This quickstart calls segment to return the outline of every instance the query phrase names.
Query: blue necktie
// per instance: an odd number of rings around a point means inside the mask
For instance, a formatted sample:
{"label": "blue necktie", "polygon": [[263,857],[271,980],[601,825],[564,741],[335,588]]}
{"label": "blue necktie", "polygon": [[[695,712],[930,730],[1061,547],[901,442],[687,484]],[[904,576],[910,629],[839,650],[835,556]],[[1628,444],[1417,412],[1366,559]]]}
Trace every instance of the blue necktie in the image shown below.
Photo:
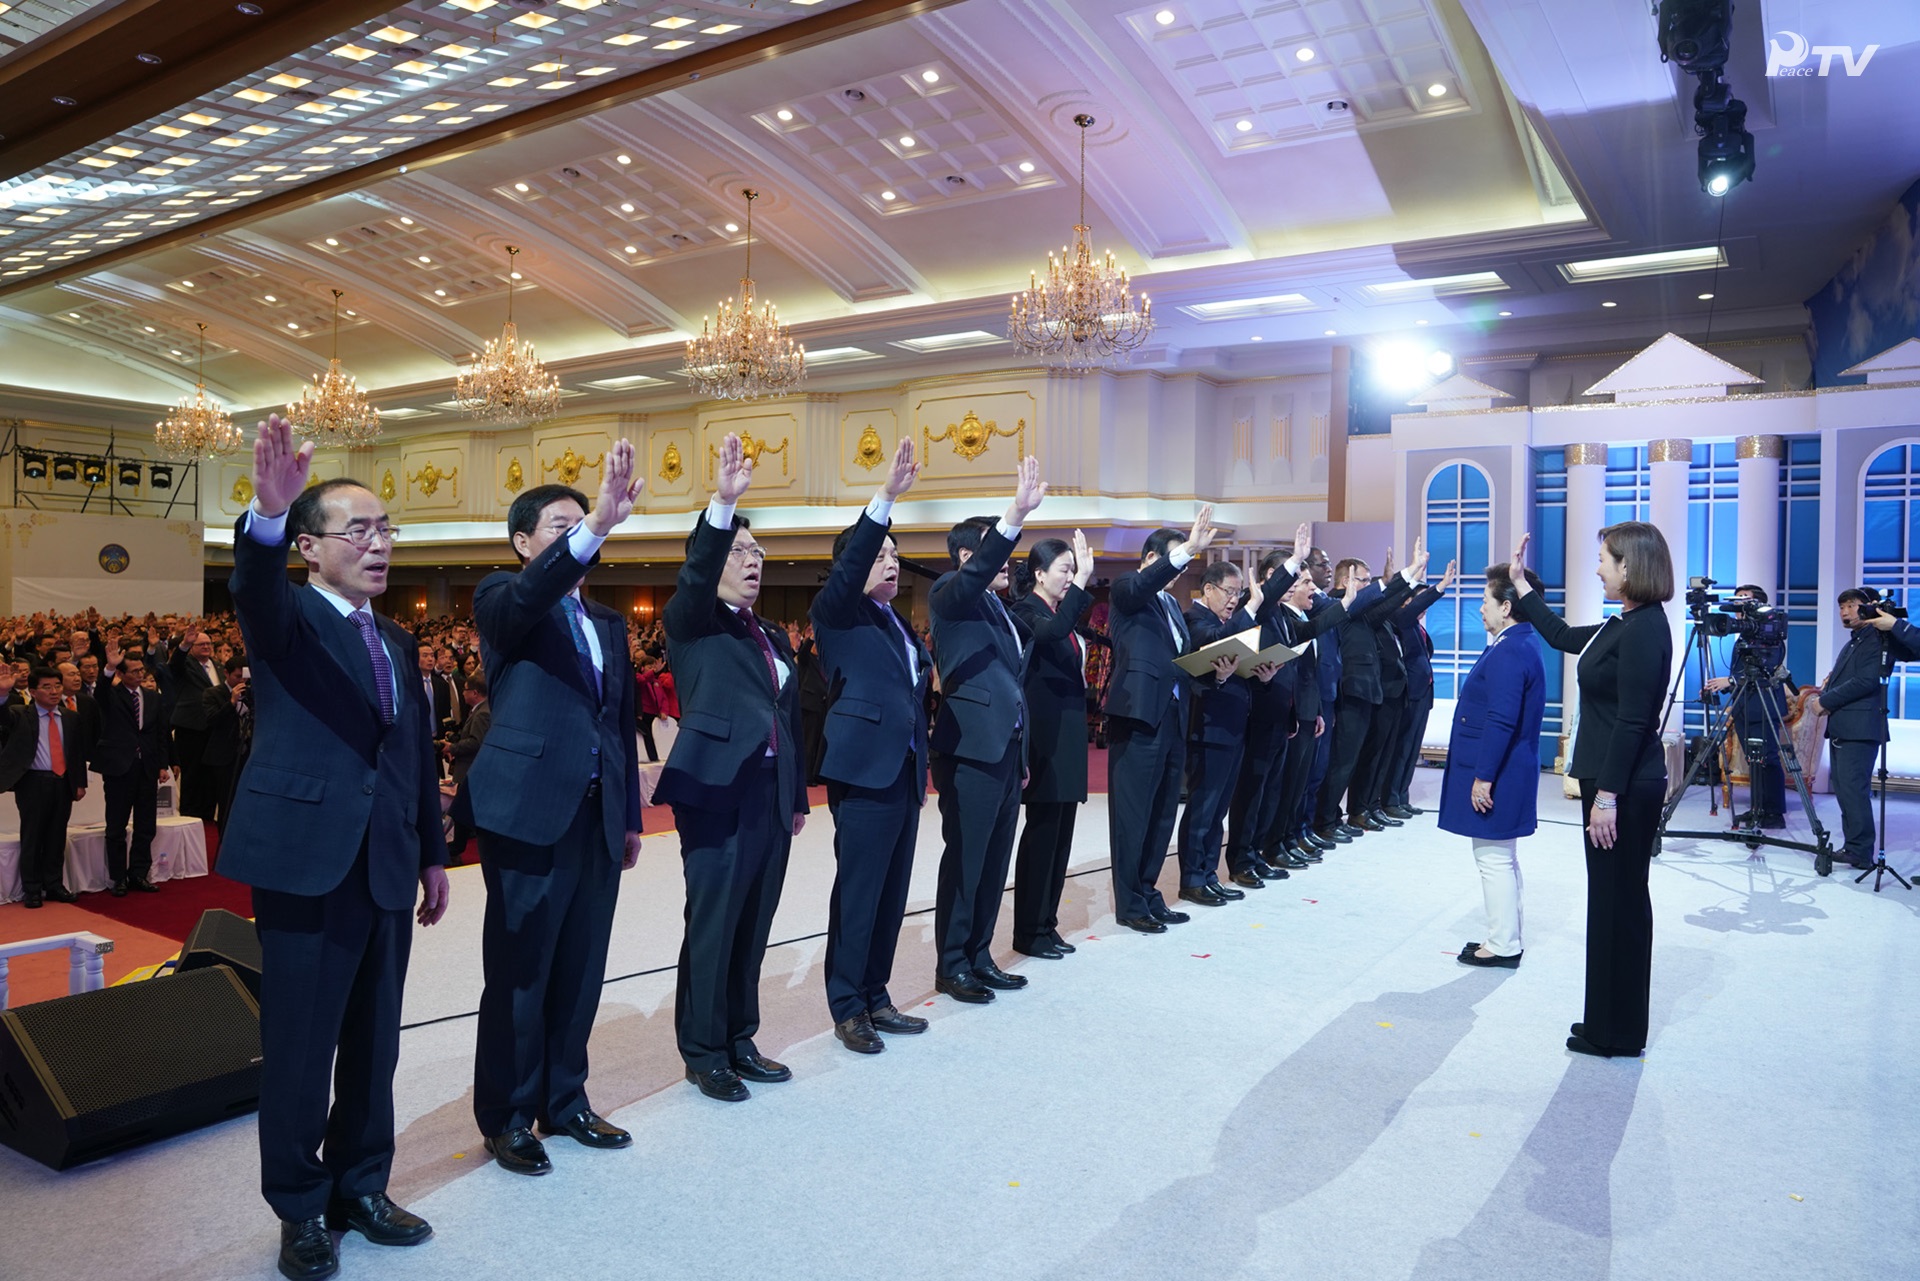
{"label": "blue necktie", "polygon": [[584,628],[583,607],[577,599],[571,595],[563,599],[563,608],[566,615],[582,673],[597,700],[602,697],[603,691],[601,674],[595,666]]}
{"label": "blue necktie", "polygon": [[394,683],[390,660],[379,637],[377,627],[370,613],[363,610],[350,613],[348,617],[358,627],[368,651],[374,674],[383,724],[391,725],[394,720]]}

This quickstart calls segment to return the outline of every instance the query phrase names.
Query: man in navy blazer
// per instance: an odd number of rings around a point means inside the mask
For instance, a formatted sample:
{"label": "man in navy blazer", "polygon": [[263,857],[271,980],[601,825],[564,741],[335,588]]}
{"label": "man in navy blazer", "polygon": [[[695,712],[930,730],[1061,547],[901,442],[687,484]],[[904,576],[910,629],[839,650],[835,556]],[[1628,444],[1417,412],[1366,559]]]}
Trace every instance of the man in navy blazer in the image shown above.
{"label": "man in navy blazer", "polygon": [[888,529],[894,503],[910,488],[919,470],[910,438],[901,438],[887,476],[858,520],[835,539],[831,571],[808,611],[828,692],[822,770],[835,827],[836,874],[831,895],[824,982],[837,1038],[852,1051],[871,1054],[886,1048],[878,1033],[915,1034],[927,1029],[928,1020],[900,1013],[887,990],[903,919],[928,770],[927,692],[932,672],[931,654],[891,606],[899,585],[900,559]]}
{"label": "man in navy blazer", "polygon": [[1028,650],[1025,630],[996,594],[1008,586],[1007,563],[1025,523],[1047,494],[1036,457],[1020,462],[1016,492],[1002,518],[965,520],[948,532],[948,549],[955,567],[938,578],[929,595],[930,631],[944,698],[931,732],[932,766],[942,820],[943,848],[936,889],[936,990],[967,1004],[992,1002],[995,992],[1023,988],[1029,980],[1003,971],[993,960],[990,949],[1012,856],[1021,789],[1026,773],[1026,719],[1024,680]]}
{"label": "man in navy blazer", "polygon": [[[1182,900],[1212,907],[1243,898],[1244,892],[1220,884],[1218,870],[1228,811],[1248,745],[1256,700],[1262,700],[1280,671],[1274,664],[1261,665],[1248,677],[1240,676],[1237,664],[1229,662],[1196,683],[1196,709],[1187,746],[1187,804],[1179,824],[1177,842]],[[1260,584],[1243,590],[1244,576],[1234,562],[1223,560],[1207,566],[1199,599],[1190,604],[1184,618],[1196,649],[1256,628],[1254,615],[1262,611],[1263,599]],[[1264,888],[1264,882],[1250,869],[1234,868],[1234,881],[1247,888]]]}
{"label": "man in navy blazer", "polygon": [[784,630],[754,616],[765,555],[736,506],[749,488],[753,466],[736,434],[727,435],[720,451],[714,496],[687,539],[687,556],[662,617],[682,716],[656,791],[656,800],[672,805],[680,841],[686,887],[685,934],[679,959],[674,1028],[688,1079],[710,1098],[736,1103],[751,1097],[743,1081],[789,1081],[792,1070],[760,1054],[753,1039],[759,1025],[758,984],[772,921],[782,889],[790,848],[808,816],[803,739],[799,723],[796,660]]}
{"label": "man in navy blazer", "polygon": [[1425,733],[1434,700],[1433,643],[1422,621],[1425,613],[1452,587],[1458,576],[1458,563],[1450,561],[1438,584],[1422,586],[1390,614],[1387,625],[1397,637],[1405,668],[1406,692],[1381,771],[1373,789],[1378,811],[1389,819],[1403,821],[1425,812],[1411,805],[1410,789],[1414,770],[1418,767]]}
{"label": "man in navy blazer", "polygon": [[485,985],[478,1010],[473,1111],[486,1145],[502,1168],[519,1174],[545,1174],[552,1166],[533,1126],[595,1148],[626,1148],[632,1137],[594,1113],[587,1099],[588,1045],[602,986],[621,872],[639,858],[642,807],[634,730],[634,688],[625,621],[618,612],[584,599],[581,587],[606,538],[632,511],[639,486],[631,441],[621,439],[607,451],[599,494],[589,514],[584,494],[564,485],[535,486],[518,496],[508,512],[508,535],[521,570],[490,574],[475,588],[473,613],[489,684],[490,724],[466,778],[487,897],[481,944]]}
{"label": "man in navy blazer", "polygon": [[1816,697],[1807,706],[1812,715],[1827,714],[1825,734],[1830,744],[1830,786],[1841,808],[1844,846],[1839,858],[1864,871],[1875,865],[1876,833],[1871,794],[1871,772],[1881,744],[1889,740],[1886,690],[1893,663],[1920,660],[1920,629],[1888,612],[1873,589],[1851,588],[1838,595],[1839,616],[1850,636]]}
{"label": "man in navy blazer", "polygon": [[[263,1053],[258,1123],[264,1196],[282,1222],[279,1270],[294,1280],[331,1276],[339,1266],[331,1229],[351,1228],[378,1245],[413,1245],[432,1234],[427,1223],[391,1202],[385,1191],[394,1153],[392,1081],[398,1055],[402,990],[411,941],[407,914],[422,887],[418,921],[430,926],[445,913],[448,895],[434,748],[425,702],[408,673],[412,636],[369,610],[369,600],[385,590],[394,533],[379,497],[355,480],[335,479],[307,487],[313,444],[293,448],[291,426],[276,414],[262,425],[254,447],[252,504],[237,526],[230,588],[249,658],[255,714],[253,746],[238,785],[219,863],[222,874],[251,886],[262,955],[261,1030]],[[308,584],[296,587],[285,573],[290,542],[309,566]]]}
{"label": "man in navy blazer", "polygon": [[[1366,753],[1379,751],[1384,730],[1377,714],[1386,697],[1381,668],[1380,647],[1372,629],[1410,593],[1414,567],[1383,582],[1374,578],[1366,561],[1347,557],[1334,566],[1335,590],[1342,591],[1355,582],[1361,589],[1349,611],[1349,623],[1339,631],[1340,668],[1338,701],[1328,768],[1318,797],[1315,830],[1324,840],[1344,843],[1368,830],[1384,830],[1384,825],[1367,818],[1361,804],[1373,760]],[[1352,823],[1342,822],[1343,801],[1347,801]],[[1425,554],[1421,549],[1414,560],[1424,572]],[[1416,540],[1417,548],[1424,548],[1424,538]]]}
{"label": "man in navy blazer", "polygon": [[[175,746],[169,735],[159,696],[141,687],[146,667],[143,657],[124,654],[119,665],[120,681],[105,692],[99,739],[92,751],[91,769],[103,776],[106,858],[112,896],[122,897],[130,890],[158,892],[150,878],[152,842],[157,829],[157,787],[174,763]],[[131,818],[132,840],[129,848],[128,825]]]}
{"label": "man in navy blazer", "polygon": [[1166,590],[1212,542],[1211,505],[1204,505],[1184,541],[1178,529],[1162,528],[1147,536],[1139,567],[1120,575],[1111,587],[1109,625],[1113,657],[1105,708],[1108,719],[1110,852],[1116,917],[1119,923],[1142,933],[1164,933],[1168,926],[1191,918],[1168,908],[1156,885],[1172,837],[1180,797],[1186,726],[1193,693],[1192,680],[1173,660],[1193,647],[1182,612]]}

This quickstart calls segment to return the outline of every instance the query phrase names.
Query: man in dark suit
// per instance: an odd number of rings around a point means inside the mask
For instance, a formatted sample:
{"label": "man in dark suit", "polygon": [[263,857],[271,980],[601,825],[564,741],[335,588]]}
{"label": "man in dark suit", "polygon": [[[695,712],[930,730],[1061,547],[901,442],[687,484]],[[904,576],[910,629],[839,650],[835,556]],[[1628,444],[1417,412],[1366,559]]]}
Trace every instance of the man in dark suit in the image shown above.
{"label": "man in dark suit", "polygon": [[[420,885],[419,923],[430,926],[444,914],[448,894],[433,748],[425,702],[406,675],[412,637],[369,609],[370,598],[385,591],[394,533],[379,497],[355,481],[338,478],[307,487],[313,444],[294,449],[290,424],[276,415],[263,424],[254,447],[252,505],[237,527],[230,587],[249,657],[255,730],[220,853],[221,874],[252,886],[262,957],[259,1133],[264,1197],[282,1222],[279,1270],[294,1281],[331,1276],[339,1265],[331,1229],[355,1229],[376,1245],[415,1245],[432,1233],[425,1221],[394,1204],[385,1192],[394,1150],[393,1072],[397,1063],[402,992],[411,939],[408,917]],[[289,542],[308,565],[308,584],[295,587],[285,573]]]}
{"label": "man in dark suit", "polygon": [[1021,787],[1026,773],[1024,674],[1027,658],[1026,634],[997,594],[1008,585],[1007,563],[1027,519],[1046,497],[1036,457],[1020,462],[1016,492],[1002,518],[965,520],[948,531],[948,549],[954,567],[938,579],[929,594],[930,632],[944,698],[931,732],[932,767],[942,821],[943,850],[935,892],[936,990],[964,1003],[981,1004],[994,1000],[994,992],[1022,989],[1029,980],[1002,970],[992,959],[991,945],[1012,858]]}
{"label": "man in dark suit", "polygon": [[1844,846],[1838,857],[1861,870],[1871,868],[1878,857],[1870,778],[1881,745],[1889,740],[1886,686],[1894,663],[1920,661],[1920,629],[1888,612],[1873,589],[1853,588],[1839,594],[1839,618],[1851,635],[1826,680],[1806,706],[1811,715],[1826,714],[1830,757],[1829,782],[1841,809]]}
{"label": "man in dark suit", "polygon": [[82,748],[84,733],[78,714],[62,707],[62,679],[55,669],[39,669],[30,674],[31,702],[25,707],[12,709],[4,748],[0,748],[0,790],[14,791],[20,818],[21,840],[20,869],[24,907],[38,909],[48,899],[72,904],[77,897],[63,885],[67,825],[73,801],[84,798],[87,764]]}
{"label": "man in dark suit", "polygon": [[472,607],[490,688],[491,723],[466,779],[488,897],[482,939],[484,982],[478,1021],[473,1111],[486,1145],[502,1168],[519,1174],[545,1174],[552,1166],[533,1126],[593,1148],[627,1148],[632,1136],[595,1114],[587,1099],[588,1042],[598,1007],[621,872],[638,862],[642,807],[633,728],[634,685],[624,620],[617,611],[583,599],[582,585],[606,538],[632,511],[638,488],[631,441],[621,439],[607,452],[598,499],[588,513],[584,494],[563,485],[534,486],[517,497],[508,514],[508,533],[521,570],[489,574],[476,588]]}
{"label": "man in dark suit", "polygon": [[166,662],[166,672],[156,671],[167,704],[166,715],[173,728],[173,754],[181,768],[179,813],[205,819],[214,817],[216,805],[201,763],[211,709],[203,694],[225,683],[224,679],[213,659],[213,641],[205,631],[190,628],[180,637],[181,643]]}
{"label": "man in dark suit", "polygon": [[871,1054],[886,1048],[878,1033],[913,1034],[925,1031],[929,1021],[900,1013],[887,989],[902,923],[928,772],[928,731],[925,696],[932,668],[931,654],[892,608],[900,577],[897,547],[887,532],[894,503],[910,488],[918,471],[910,438],[901,439],[888,474],[856,523],[836,537],[830,576],[809,609],[828,695],[822,764],[835,831],[836,874],[832,893],[825,966],[827,996],[837,1038],[852,1051]]}
{"label": "man in dark suit", "polygon": [[[1352,786],[1371,742],[1377,752],[1382,731],[1376,724],[1376,710],[1385,700],[1379,645],[1372,626],[1408,594],[1407,576],[1394,574],[1387,583],[1376,582],[1366,561],[1347,557],[1334,568],[1335,589],[1342,592],[1350,583],[1360,588],[1349,614],[1349,623],[1338,632],[1341,661],[1338,702],[1327,772],[1318,797],[1315,830],[1322,839],[1345,844],[1368,830],[1384,830],[1385,825],[1366,819],[1359,805],[1363,789]],[[1343,822],[1343,815],[1350,812],[1353,823]]]}
{"label": "man in dark suit", "polygon": [[203,767],[208,771],[208,788],[215,805],[216,827],[223,832],[230,813],[236,773],[243,758],[244,743],[241,713],[247,684],[245,659],[230,656],[223,667],[223,683],[202,695],[209,707],[208,725],[202,756]]}
{"label": "man in dark suit", "polygon": [[1167,589],[1212,542],[1211,505],[1205,505],[1184,540],[1177,529],[1160,528],[1146,538],[1139,567],[1123,574],[1111,585],[1109,626],[1114,656],[1106,703],[1109,743],[1109,819],[1114,908],[1119,923],[1142,933],[1160,933],[1191,918],[1168,908],[1156,884],[1173,835],[1182,779],[1186,723],[1193,694],[1192,681],[1173,659],[1193,648],[1185,620]]}
{"label": "man in dark suit", "polygon": [[[1196,681],[1195,708],[1186,749],[1188,798],[1179,826],[1180,899],[1212,907],[1243,898],[1245,889],[1229,889],[1218,880],[1226,820],[1245,754],[1255,699],[1271,685],[1280,670],[1274,664],[1261,664],[1248,679],[1240,676],[1237,662]],[[1254,618],[1263,604],[1259,583],[1246,591],[1240,567],[1224,559],[1206,567],[1199,598],[1190,604],[1184,618],[1196,649],[1257,628]],[[1234,872],[1235,882],[1247,889],[1264,888],[1264,881],[1249,867]]]}
{"label": "man in dark suit", "polygon": [[1325,765],[1328,705],[1323,667],[1338,656],[1337,630],[1346,624],[1347,612],[1359,590],[1353,583],[1340,598],[1323,596],[1311,575],[1302,575],[1283,593],[1275,617],[1287,644],[1303,652],[1294,662],[1295,732],[1287,743],[1280,773],[1277,803],[1263,804],[1257,825],[1264,861],[1296,870],[1322,861],[1322,845],[1310,840],[1313,805],[1311,782],[1314,770]]}
{"label": "man in dark suit", "polygon": [[85,689],[82,673],[74,662],[62,662],[57,669],[62,677],[62,705],[69,711],[74,712],[80,717],[82,733],[82,748],[87,759],[92,762],[101,731],[101,712],[99,704],[92,694]]}
{"label": "man in dark suit", "polygon": [[100,676],[102,668],[102,659],[96,654],[89,654],[76,659],[81,678],[80,690],[97,701],[102,691]]}
{"label": "man in dark suit", "polygon": [[433,733],[436,738],[446,738],[457,726],[453,710],[457,692],[452,682],[435,670],[433,650],[430,644],[416,641],[415,657],[416,665],[416,678],[429,705]]}
{"label": "man in dark suit", "polygon": [[1393,747],[1382,768],[1375,792],[1383,819],[1404,821],[1425,812],[1411,804],[1410,786],[1420,758],[1425,730],[1434,703],[1433,643],[1422,621],[1424,615],[1452,586],[1458,576],[1458,563],[1450,561],[1438,585],[1422,585],[1389,616],[1388,625],[1398,638],[1406,674],[1406,697],[1392,739]]}
{"label": "man in dark suit", "polygon": [[[150,879],[152,843],[157,825],[157,786],[170,773],[175,749],[164,724],[158,695],[141,688],[145,675],[144,659],[128,654],[121,659],[118,684],[110,692],[102,712],[101,736],[92,768],[102,776],[105,793],[105,827],[106,859],[113,897],[123,897],[130,889],[150,893],[158,890]],[[129,850],[127,830],[131,818],[133,839]]]}
{"label": "man in dark suit", "polygon": [[663,618],[680,711],[679,729],[656,789],[656,800],[672,805],[680,840],[687,894],[675,1009],[676,1036],[688,1080],[709,1097],[734,1103],[751,1097],[743,1081],[789,1081],[792,1070],[760,1054],[753,1040],[759,1025],[758,981],[793,838],[803,828],[809,808],[799,721],[795,659],[784,631],[754,616],[765,555],[736,506],[751,484],[752,464],[735,434],[722,441],[713,499],[687,539],[687,555]]}

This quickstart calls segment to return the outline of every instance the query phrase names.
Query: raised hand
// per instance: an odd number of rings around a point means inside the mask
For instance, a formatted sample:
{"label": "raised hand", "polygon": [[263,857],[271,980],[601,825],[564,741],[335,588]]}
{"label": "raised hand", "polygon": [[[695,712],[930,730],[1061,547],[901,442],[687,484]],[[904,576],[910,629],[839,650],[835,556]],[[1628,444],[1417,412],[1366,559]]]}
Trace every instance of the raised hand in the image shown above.
{"label": "raised hand", "polygon": [[888,476],[881,485],[881,491],[889,501],[896,500],[910,489],[920,471],[920,464],[916,462],[912,438],[903,436],[898,443]]}
{"label": "raised hand", "polygon": [[1449,590],[1458,579],[1458,560],[1451,560],[1448,564],[1436,589],[1443,593]]}
{"label": "raised hand", "polygon": [[729,433],[722,442],[717,465],[716,495],[723,504],[734,505],[750,486],[754,465],[752,459],[748,458],[737,434]]}
{"label": "raised hand", "polygon": [[1250,581],[1246,600],[1243,607],[1249,615],[1257,615],[1264,599],[1260,581],[1257,579]]}
{"label": "raised hand", "polygon": [[1209,547],[1215,536],[1216,532],[1211,522],[1213,508],[1211,504],[1203,504],[1191,528],[1188,539],[1175,550],[1184,550],[1191,556],[1197,556]]}
{"label": "raised hand", "polygon": [[1074,584],[1084,590],[1092,577],[1094,566],[1094,558],[1088,541],[1082,530],[1076,529],[1073,534],[1072,545],[1075,562]]}
{"label": "raised hand", "polygon": [[1008,523],[1014,525],[1024,525],[1025,521],[1044,500],[1048,485],[1041,479],[1040,466],[1037,457],[1029,456],[1020,461],[1015,495],[1007,515]]}
{"label": "raised hand", "polygon": [[1304,561],[1311,547],[1312,531],[1312,521],[1302,521],[1296,531],[1293,546],[1293,559],[1297,561]]}
{"label": "raised hand", "polygon": [[1513,553],[1508,567],[1511,580],[1517,595],[1524,596],[1532,590],[1526,578],[1525,552],[1530,538],[1530,533],[1523,533]]}
{"label": "raised hand", "polygon": [[275,413],[260,425],[253,451],[254,456],[252,480],[255,494],[254,503],[261,516],[272,519],[284,514],[307,485],[314,446],[310,440],[294,448],[291,423]]}
{"label": "raised hand", "polygon": [[1359,592],[1359,585],[1355,577],[1349,573],[1342,598],[1342,603],[1344,608],[1351,610]]}
{"label": "raised hand", "polygon": [[1379,578],[1383,580],[1390,578],[1394,571],[1394,553],[1392,547],[1386,549],[1383,565]]}
{"label": "raised hand", "polygon": [[1425,544],[1424,534],[1416,537],[1413,558],[1407,567],[1407,579],[1411,583],[1423,580],[1429,563],[1430,554]]}
{"label": "raised hand", "polygon": [[645,479],[635,473],[635,454],[631,441],[619,438],[608,452],[602,471],[602,482],[592,510],[586,520],[589,530],[598,537],[604,538],[631,514]]}

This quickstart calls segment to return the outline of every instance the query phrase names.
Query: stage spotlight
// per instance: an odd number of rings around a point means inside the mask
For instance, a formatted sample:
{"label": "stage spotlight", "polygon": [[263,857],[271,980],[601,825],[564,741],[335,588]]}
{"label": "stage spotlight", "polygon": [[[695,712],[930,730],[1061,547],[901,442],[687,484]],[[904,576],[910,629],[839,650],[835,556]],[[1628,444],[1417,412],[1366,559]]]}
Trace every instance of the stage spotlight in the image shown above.
{"label": "stage spotlight", "polygon": [[52,472],[54,480],[64,482],[70,482],[77,479],[79,471],[77,460],[70,456],[56,456],[52,462]]}
{"label": "stage spotlight", "polygon": [[1751,180],[1755,166],[1753,134],[1744,129],[1745,107],[1739,100],[1733,99],[1728,110],[1704,122],[1704,131],[1698,145],[1698,175],[1702,190],[1711,196],[1722,197],[1740,183]]}
{"label": "stage spotlight", "polygon": [[1426,367],[1429,373],[1436,377],[1446,377],[1454,371],[1454,361],[1451,355],[1444,351],[1436,350],[1429,354],[1426,360]]}
{"label": "stage spotlight", "polygon": [[136,488],[141,484],[143,469],[137,461],[123,461],[118,464],[117,471],[118,484],[123,487]]}
{"label": "stage spotlight", "polygon": [[1658,36],[1663,61],[1672,61],[1690,74],[1723,69],[1730,53],[1731,23],[1731,0],[1660,0],[1656,12]]}
{"label": "stage spotlight", "polygon": [[82,478],[85,484],[90,487],[95,487],[105,483],[107,479],[107,468],[104,459],[86,459],[82,467]]}
{"label": "stage spotlight", "polygon": [[48,468],[48,458],[44,454],[21,451],[21,468],[23,476],[29,479],[40,480],[47,476]]}
{"label": "stage spotlight", "polygon": [[1372,358],[1374,378],[1383,388],[1395,392],[1411,391],[1425,384],[1429,380],[1428,365],[1429,351],[1410,343],[1389,343],[1376,350]]}
{"label": "stage spotlight", "polygon": [[169,465],[155,463],[149,467],[150,487],[157,490],[171,489],[173,476],[172,469]]}

